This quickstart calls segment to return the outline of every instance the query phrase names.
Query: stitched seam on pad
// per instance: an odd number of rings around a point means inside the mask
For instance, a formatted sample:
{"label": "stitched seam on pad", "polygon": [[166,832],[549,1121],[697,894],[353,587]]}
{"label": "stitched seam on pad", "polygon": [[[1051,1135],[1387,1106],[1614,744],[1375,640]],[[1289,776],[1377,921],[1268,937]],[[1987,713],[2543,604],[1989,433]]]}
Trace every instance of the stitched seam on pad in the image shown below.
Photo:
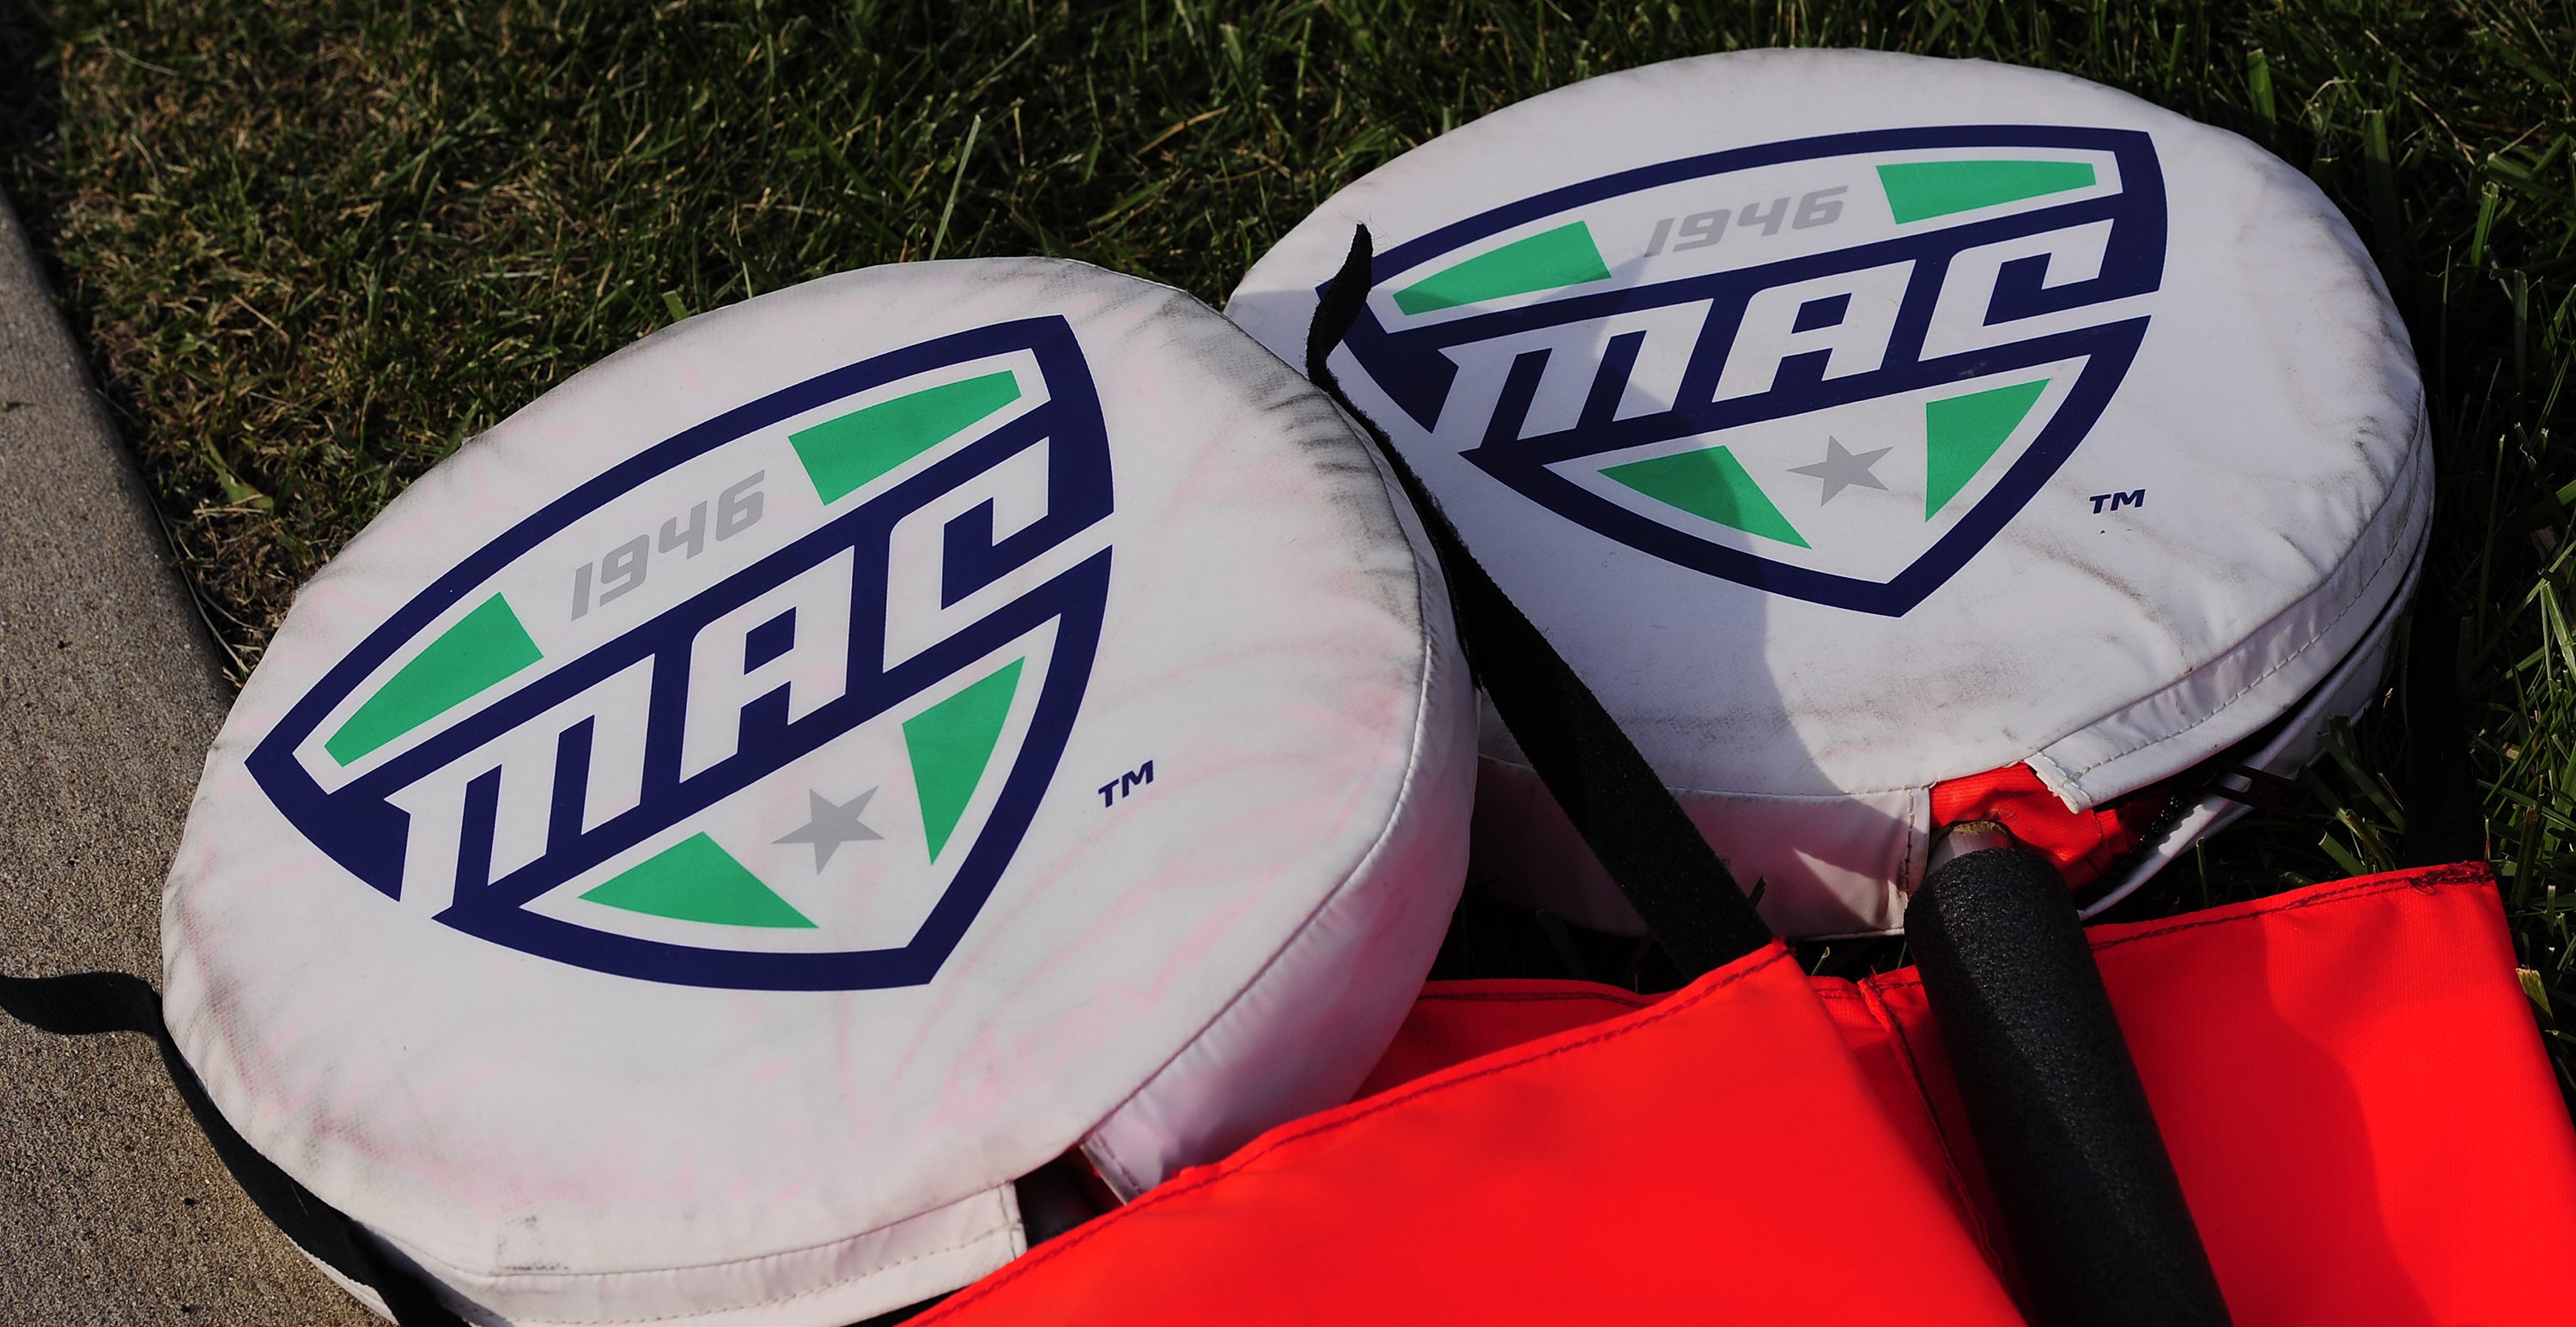
{"label": "stitched seam on pad", "polygon": [[[928,1251],[875,1267],[856,1276],[813,1289],[775,1297],[752,1304],[733,1306],[708,1312],[738,1312],[748,1309],[763,1308],[865,1283],[905,1265],[962,1251],[1000,1236],[1007,1236],[1015,1223],[1008,1220],[957,1244],[941,1249]],[[706,1316],[700,1312],[634,1319],[583,1320],[583,1327],[622,1327],[622,1324],[664,1322]]]}
{"label": "stitched seam on pad", "polygon": [[[952,1245],[919,1253],[888,1263],[874,1266],[854,1276],[756,1302],[642,1318],[538,1318],[535,1322],[573,1327],[623,1327],[627,1324],[670,1322],[763,1308],[858,1285],[909,1264],[969,1249],[1011,1230],[1012,1222],[1007,1220]],[[742,1267],[861,1240],[889,1227],[881,1227],[847,1239],[733,1262],[611,1273],[575,1274],[525,1272],[492,1274],[481,1278],[495,1280],[508,1277],[563,1276],[575,1286],[625,1278],[668,1275],[673,1273]]]}
{"label": "stitched seam on pad", "polygon": [[1254,1151],[1242,1152],[1186,1181],[1167,1182],[1114,1211],[1082,1225],[1042,1245],[971,1286],[964,1288],[914,1322],[925,1325],[945,1318],[1137,1212],[1214,1183],[1291,1144],[1333,1132],[1412,1101],[1561,1055],[1622,1037],[1694,1008],[1727,988],[1791,957],[1774,941],[1772,954],[1686,997],[1671,1000],[1598,1032],[1507,1061],[1464,1072],[1450,1070],[1390,1091],[1351,1112],[1279,1135]]}
{"label": "stitched seam on pad", "polygon": [[[2309,652],[2365,602],[2358,594],[2296,649],[2205,714],[2178,729],[2141,742],[2072,770],[2053,760],[2072,782],[2079,781],[2088,773],[2114,761],[2182,737],[2219,716]],[[2429,520],[2415,540],[2395,542],[2360,582],[2361,590],[2380,582],[2391,563],[2410,550],[2423,547],[2430,538]],[[2126,704],[2043,746],[2043,750],[2108,719],[2172,691],[2170,686]],[[2381,609],[2394,610],[2395,604],[2382,604]],[[2285,615],[2295,604],[2274,617]],[[2383,501],[2382,512],[2391,504]],[[2374,511],[2373,522],[2382,514]]]}
{"label": "stitched seam on pad", "polygon": [[[623,1269],[604,1272],[562,1272],[535,1270],[479,1272],[404,1248],[403,1253],[417,1261],[434,1261],[464,1277],[495,1282],[511,1279],[559,1278],[571,1284],[624,1278],[753,1267],[762,1263],[797,1257],[845,1245],[886,1232],[914,1220],[998,1191],[987,1189],[971,1193],[953,1202],[846,1236],[784,1250],[736,1259],[661,1267]],[[966,1241],[970,1243],[989,1236],[990,1231]]]}
{"label": "stitched seam on pad", "polygon": [[1422,680],[1417,690],[1412,732],[1405,753],[1405,773],[1376,838],[1261,965],[1245,982],[1158,1066],[1135,1087],[1085,1129],[1077,1146],[1095,1163],[1114,1171],[1128,1193],[1141,1194],[1146,1188],[1098,1131],[1159,1082],[1181,1059],[1250,995],[1325,914],[1376,861],[1401,823],[1419,785],[1420,763],[1436,681],[1443,677],[1438,637],[1431,612],[1428,580],[1423,571],[1423,550],[1416,549],[1417,624],[1422,628]]}
{"label": "stitched seam on pad", "polygon": [[[2312,649],[2364,601],[2357,596],[2298,647],[2236,693],[2187,725],[2067,772],[2070,782],[2103,765],[2183,736],[2218,716]],[[1914,791],[1922,785],[1908,784],[1876,788],[1855,788],[1823,793],[1782,793],[1703,788],[1673,787],[1676,796],[1700,796],[1769,801],[1834,801],[1842,798]],[[2117,715],[2171,692],[2170,684],[2122,704],[2039,745],[2040,752]],[[2379,581],[2392,559],[2429,541],[2430,522],[2415,541],[2397,541],[2359,582],[2365,588]],[[2393,492],[2360,525],[2365,532],[2398,501]],[[2429,447],[2429,427],[2420,401],[2415,441]],[[1484,755],[1496,765],[1535,776],[1535,770],[1520,762]],[[2199,667],[2204,667],[2239,650],[2261,630],[2259,626],[2235,644]],[[2313,590],[2265,621],[2277,621],[2316,594]],[[2428,497],[2417,497],[2418,504],[2430,501]]]}
{"label": "stitched seam on pad", "polygon": [[[359,1222],[362,1232],[392,1243],[413,1262],[432,1263],[461,1277],[500,1288],[517,1279],[560,1278],[567,1286],[598,1285],[623,1279],[753,1267],[759,1264],[804,1256],[862,1241],[941,1209],[935,1208],[843,1237],[741,1259],[655,1268],[635,1268],[589,1273],[538,1271],[476,1271],[395,1239]],[[885,1270],[918,1260],[965,1249],[1008,1229],[1009,1221],[950,1247],[918,1254],[821,1287],[756,1304],[735,1306],[715,1312],[758,1307],[858,1283]],[[667,1316],[651,1319],[559,1320],[611,1327],[618,1323],[668,1321]],[[986,1190],[961,1196],[947,1207],[979,1197]]]}

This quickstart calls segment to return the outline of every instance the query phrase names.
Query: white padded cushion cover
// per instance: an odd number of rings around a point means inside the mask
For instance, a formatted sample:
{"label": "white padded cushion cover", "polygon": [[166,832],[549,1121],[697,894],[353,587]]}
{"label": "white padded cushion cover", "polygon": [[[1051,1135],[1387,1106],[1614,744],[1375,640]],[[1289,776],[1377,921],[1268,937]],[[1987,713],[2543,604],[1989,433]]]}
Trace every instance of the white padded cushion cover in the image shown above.
{"label": "white padded cushion cover", "polygon": [[[2247,141],[2074,77],[1992,64],[1846,51],[1765,51],[1686,59],[1593,79],[1519,103],[1418,147],[1333,196],[1262,259],[1229,301],[1229,316],[1294,360],[1324,283],[1364,222],[1379,255],[1366,313],[1333,363],[1357,404],[1390,431],[1483,560],[1624,724],[1785,931],[1809,936],[1889,928],[1922,861],[1932,785],[2027,761],[2072,808],[2091,807],[2197,765],[2285,715],[2359,649],[2418,564],[2431,498],[2420,386],[2405,330],[2350,227],[2308,179]],[[1475,874],[1598,924],[1634,923],[1489,720]]]}
{"label": "white padded cushion cover", "polygon": [[303,590],[215,743],[165,897],[168,1021],[225,1116],[265,1155],[431,1274],[481,1321],[837,1325],[962,1285],[1025,1247],[1010,1182],[1077,1146],[1130,1191],[1348,1095],[1381,1052],[1426,972],[1462,880],[1475,722],[1439,578],[1367,446],[1318,392],[1223,318],[1179,292],[1067,261],[1012,260],[885,267],[822,279],[687,320],[573,377],[424,475]]}

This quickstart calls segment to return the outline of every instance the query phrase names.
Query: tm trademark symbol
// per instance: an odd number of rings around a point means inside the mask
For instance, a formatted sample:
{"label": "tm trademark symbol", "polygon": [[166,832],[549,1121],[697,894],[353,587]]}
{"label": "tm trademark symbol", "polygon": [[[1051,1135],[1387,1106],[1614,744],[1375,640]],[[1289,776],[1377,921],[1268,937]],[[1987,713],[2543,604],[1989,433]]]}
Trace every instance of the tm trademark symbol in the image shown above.
{"label": "tm trademark symbol", "polygon": [[2143,488],[2136,490],[2090,495],[2093,513],[2100,514],[2109,511],[2115,512],[2126,507],[2143,507],[2147,499],[2147,491]]}
{"label": "tm trademark symbol", "polygon": [[1123,774],[1100,786],[1098,790],[1103,799],[1104,809],[1131,795],[1141,786],[1151,784],[1154,779],[1154,763],[1148,759],[1134,770]]}

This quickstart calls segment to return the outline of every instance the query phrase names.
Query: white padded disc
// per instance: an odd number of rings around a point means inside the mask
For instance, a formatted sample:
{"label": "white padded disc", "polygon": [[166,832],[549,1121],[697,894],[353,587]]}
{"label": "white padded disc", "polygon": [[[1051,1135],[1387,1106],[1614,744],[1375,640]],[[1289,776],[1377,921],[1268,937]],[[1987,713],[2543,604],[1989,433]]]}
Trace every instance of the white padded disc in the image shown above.
{"label": "white padded disc", "polygon": [[[1767,51],[1683,60],[1594,79],[1517,104],[1410,151],[1329,199],[1248,274],[1227,312],[1298,363],[1318,294],[1366,223],[1377,250],[1365,312],[1333,364],[1356,403],[1389,430],[1486,564],[1629,730],[1782,931],[1812,936],[1892,928],[1924,859],[1934,784],[2025,762],[2073,809],[2089,808],[2195,767],[2319,697],[2366,695],[2369,685],[2324,687],[2388,619],[2419,559],[2431,497],[2420,388],[2405,331],[2351,229],[2306,178],[2244,140],[2072,77],[1989,64],[1857,52]],[[1486,724],[1474,875],[1598,925],[1636,925],[1497,726]],[[2278,761],[2310,752],[2320,712],[2305,712]]]}
{"label": "white padded disc", "polygon": [[1070,262],[1019,260],[894,266],[830,277],[688,320],[572,378],[423,476],[305,588],[215,743],[165,899],[169,1024],[224,1114],[263,1153],[425,1272],[479,1322],[814,1327],[851,1322],[965,1284],[1026,1247],[1011,1182],[1075,1147],[1129,1194],[1283,1120],[1346,1100],[1390,1038],[1429,965],[1463,877],[1474,724],[1440,580],[1366,445],[1318,392],[1223,318],[1179,292]]}

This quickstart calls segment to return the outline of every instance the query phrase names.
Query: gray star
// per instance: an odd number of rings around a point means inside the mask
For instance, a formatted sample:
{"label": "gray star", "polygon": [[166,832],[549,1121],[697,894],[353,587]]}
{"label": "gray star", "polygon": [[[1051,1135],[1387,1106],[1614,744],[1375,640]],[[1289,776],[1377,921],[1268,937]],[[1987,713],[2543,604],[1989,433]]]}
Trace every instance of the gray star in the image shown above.
{"label": "gray star", "polygon": [[1824,481],[1819,505],[1829,502],[1846,487],[1859,486],[1885,491],[1887,486],[1874,476],[1870,468],[1893,448],[1886,448],[1855,454],[1845,449],[1838,439],[1829,436],[1827,458],[1813,465],[1793,468],[1789,473],[1816,477]]}
{"label": "gray star", "polygon": [[780,844],[807,843],[813,847],[817,871],[825,867],[839,845],[854,841],[878,840],[883,837],[860,822],[859,816],[878,789],[872,788],[846,804],[836,804],[809,789],[809,823],[775,841]]}

